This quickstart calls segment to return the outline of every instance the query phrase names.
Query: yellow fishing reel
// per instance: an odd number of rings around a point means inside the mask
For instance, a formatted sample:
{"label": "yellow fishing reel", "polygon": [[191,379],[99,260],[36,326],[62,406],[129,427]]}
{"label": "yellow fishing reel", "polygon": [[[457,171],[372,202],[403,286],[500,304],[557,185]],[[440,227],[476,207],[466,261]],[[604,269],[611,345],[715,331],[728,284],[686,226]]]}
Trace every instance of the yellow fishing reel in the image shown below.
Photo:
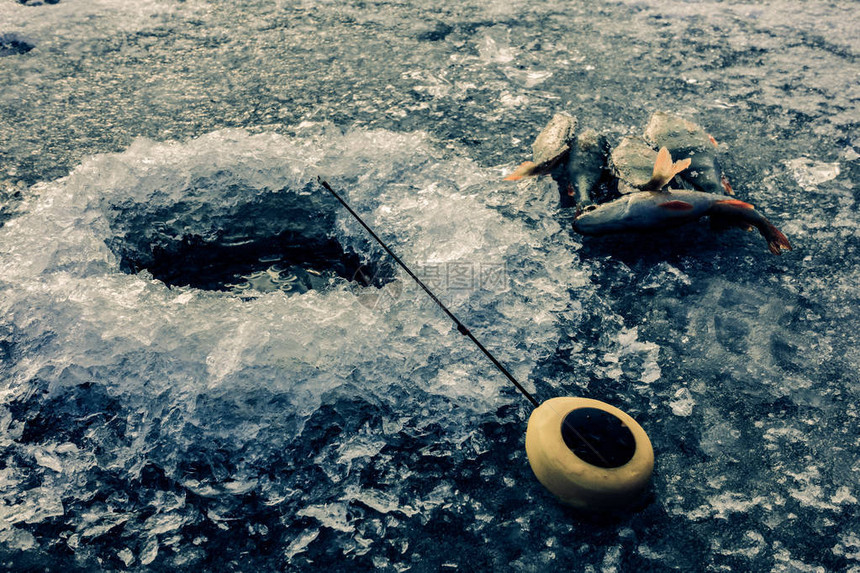
{"label": "yellow fishing reel", "polygon": [[634,502],[647,488],[654,465],[654,455],[651,443],[646,433],[634,419],[619,409],[598,400],[572,397],[560,397],[547,400],[533,411],[528,422],[525,447],[530,465],[538,480],[563,503],[579,509],[596,510],[621,508]]}

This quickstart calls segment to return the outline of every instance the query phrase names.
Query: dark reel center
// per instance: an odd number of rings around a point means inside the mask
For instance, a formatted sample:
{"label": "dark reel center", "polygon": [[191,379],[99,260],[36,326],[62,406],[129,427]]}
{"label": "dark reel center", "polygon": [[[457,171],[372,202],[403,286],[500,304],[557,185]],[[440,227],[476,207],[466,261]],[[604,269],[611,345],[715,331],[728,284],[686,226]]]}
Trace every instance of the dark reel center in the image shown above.
{"label": "dark reel center", "polygon": [[578,408],[567,414],[563,421],[561,430],[563,439],[568,448],[580,459],[594,466],[605,468],[616,468],[624,465],[632,459],[636,450],[635,438],[629,428],[615,415],[597,408]]}

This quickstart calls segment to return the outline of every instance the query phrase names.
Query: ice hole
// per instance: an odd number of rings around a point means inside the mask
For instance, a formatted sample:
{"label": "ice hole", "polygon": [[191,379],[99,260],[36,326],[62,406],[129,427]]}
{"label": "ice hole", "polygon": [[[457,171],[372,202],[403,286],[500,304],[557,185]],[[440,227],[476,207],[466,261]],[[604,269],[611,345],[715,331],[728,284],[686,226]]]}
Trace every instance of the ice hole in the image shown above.
{"label": "ice hole", "polygon": [[371,262],[362,262],[360,255],[345,249],[334,239],[318,242],[310,242],[292,233],[284,233],[273,238],[236,244],[216,241],[207,241],[198,235],[184,236],[170,248],[155,245],[148,263],[128,258],[124,260],[123,270],[133,273],[145,268],[156,278],[171,286],[189,286],[206,290],[228,291],[240,294],[280,291],[291,293],[302,293],[311,290],[324,290],[339,278],[354,281],[363,286],[382,286],[392,278],[389,269]]}
{"label": "ice hole", "polygon": [[[107,243],[120,260],[120,268],[129,275],[145,270],[169,286],[189,286],[205,290],[224,291],[252,297],[262,293],[278,291],[294,294],[326,289],[344,279],[365,287],[370,286],[380,287],[394,279],[394,269],[389,263],[372,260],[341,243],[334,232],[334,205],[312,192],[309,184],[302,190],[281,189],[273,191],[245,188],[233,180],[226,195],[241,198],[228,208],[200,200],[201,189],[212,188],[213,178],[187,189],[187,199],[155,206],[139,204],[114,205],[111,210],[115,228],[125,228],[124,232]],[[223,189],[214,196],[224,197]]]}

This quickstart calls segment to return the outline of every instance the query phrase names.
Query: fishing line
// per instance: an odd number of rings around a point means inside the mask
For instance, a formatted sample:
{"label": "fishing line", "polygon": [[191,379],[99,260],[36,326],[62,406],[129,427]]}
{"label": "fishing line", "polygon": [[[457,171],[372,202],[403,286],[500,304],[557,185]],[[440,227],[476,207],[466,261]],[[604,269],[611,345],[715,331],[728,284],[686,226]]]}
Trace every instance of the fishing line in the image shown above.
{"label": "fishing line", "polygon": [[456,325],[458,332],[471,340],[489,359],[535,407],[539,407],[540,404],[536,398],[521,385],[507,369],[494,356],[447,307],[412,271],[363,220],[335,190],[325,181],[318,177],[318,182],[336,198],[395,261],[428,295],[448,316]]}

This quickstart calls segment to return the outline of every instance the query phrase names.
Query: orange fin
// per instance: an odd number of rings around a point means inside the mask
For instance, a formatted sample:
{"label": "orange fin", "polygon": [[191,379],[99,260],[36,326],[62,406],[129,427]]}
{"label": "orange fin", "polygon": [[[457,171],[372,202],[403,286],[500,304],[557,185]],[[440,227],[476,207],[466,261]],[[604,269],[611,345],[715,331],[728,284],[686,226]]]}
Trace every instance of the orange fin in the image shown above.
{"label": "orange fin", "polygon": [[512,173],[503,179],[509,181],[517,181],[529,176],[536,175],[535,171],[537,166],[533,161],[525,161]]}
{"label": "orange fin", "polygon": [[748,203],[735,199],[727,199],[725,200],[716,201],[716,204],[737,207],[745,209],[754,209],[754,206]]}
{"label": "orange fin", "polygon": [[767,233],[762,232],[768,242],[769,250],[776,255],[780,255],[782,249],[789,250],[793,250],[793,248],[784,234],[772,224],[767,224]]}
{"label": "orange fin", "polygon": [[708,137],[713,146],[718,148],[719,147],[718,143],[714,137],[712,135],[708,134]]}
{"label": "orange fin", "polygon": [[676,175],[687,168],[691,163],[691,159],[687,158],[677,162],[673,162],[670,152],[666,147],[662,147],[658,153],[653,170],[652,177],[648,184],[646,185],[646,189],[660,190],[668,184],[672,179]]}
{"label": "orange fin", "polygon": [[672,169],[673,171],[672,173],[673,177],[690,166],[692,159],[690,158],[686,158],[684,159],[673,163]]}
{"label": "orange fin", "polygon": [[678,200],[672,200],[660,204],[659,207],[665,209],[672,211],[689,211],[694,209],[694,206],[690,203]]}

